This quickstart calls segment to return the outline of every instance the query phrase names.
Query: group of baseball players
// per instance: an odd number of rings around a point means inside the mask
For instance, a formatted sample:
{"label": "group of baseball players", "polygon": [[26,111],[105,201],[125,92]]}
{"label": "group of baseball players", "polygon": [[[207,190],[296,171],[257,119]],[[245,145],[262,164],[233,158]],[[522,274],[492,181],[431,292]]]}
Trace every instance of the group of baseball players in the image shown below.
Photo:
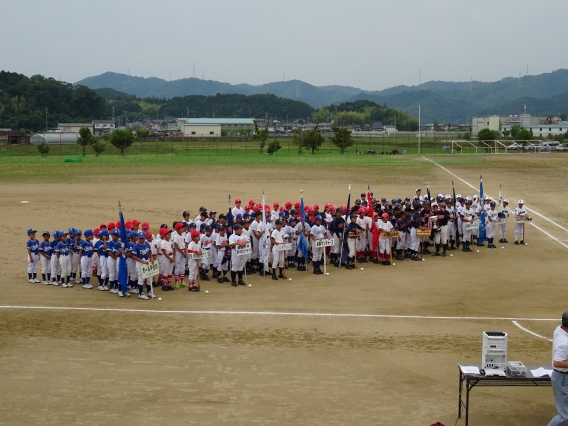
{"label": "group of baseball players", "polygon": [[[120,222],[104,224],[84,232],[73,227],[66,231],[42,232],[42,242],[36,239],[37,231],[32,228],[27,231],[28,282],[71,288],[75,283],[92,290],[91,277],[96,276],[98,289],[123,297],[135,294],[145,300],[154,296],[153,287],[160,285],[164,292],[186,287],[191,291],[199,291],[199,281],[215,279],[220,283],[229,283],[233,286],[246,285],[247,275],[258,273],[276,280],[286,278],[286,268],[307,271],[307,263],[312,263],[312,273],[320,276],[325,261],[339,268],[355,269],[355,262],[391,265],[393,256],[398,260],[410,259],[418,262],[424,254],[432,254],[428,247],[434,245],[434,256],[446,256],[448,250],[455,250],[462,246],[462,252],[471,252],[470,244],[485,245],[490,249],[495,248],[494,240],[498,232],[499,243],[508,243],[506,236],[507,220],[512,213],[517,218],[529,219],[523,200],[518,200],[517,207],[511,212],[508,200],[496,201],[490,198],[439,195],[431,199],[418,188],[413,199],[374,199],[372,192],[362,193],[352,206],[306,205],[302,213],[303,202],[267,205],[250,200],[244,207],[241,199],[236,199],[233,207],[225,215],[200,207],[199,216],[192,220],[188,211],[183,212],[182,220],[160,225],[157,235],[152,234],[148,223],[135,220],[125,222],[126,241],[121,241]],[[524,223],[516,220],[514,236],[516,245],[524,245]],[[126,258],[127,285],[119,285],[120,257]],[[480,216],[485,221],[486,241],[478,241]],[[158,279],[142,272],[144,267],[155,264]],[[36,276],[41,261],[41,282]]]}

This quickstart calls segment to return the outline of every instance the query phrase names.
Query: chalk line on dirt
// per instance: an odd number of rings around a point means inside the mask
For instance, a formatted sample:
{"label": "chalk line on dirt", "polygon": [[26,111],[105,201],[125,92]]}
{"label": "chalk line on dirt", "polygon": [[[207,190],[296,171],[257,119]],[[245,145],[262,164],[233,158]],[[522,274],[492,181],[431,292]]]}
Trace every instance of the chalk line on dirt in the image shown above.
{"label": "chalk line on dirt", "polygon": [[548,338],[538,334],[520,325],[517,321],[513,320],[512,323],[519,328],[524,331],[536,337],[553,342],[551,341],[553,340]]}
{"label": "chalk line on dirt", "polygon": [[[479,189],[477,188],[455,174],[446,168],[424,156],[422,158],[441,168],[443,170],[455,177],[467,185],[475,190]],[[568,229],[557,223],[548,218],[540,213],[532,209],[526,208],[527,210],[546,220],[551,223],[565,231],[568,232]],[[561,240],[544,231],[544,230],[539,227],[531,222],[527,222],[538,230],[542,232],[550,238],[556,241],[560,244],[566,248],[568,248],[568,245],[563,243]]]}
{"label": "chalk line on dirt", "polygon": [[139,313],[166,314],[192,314],[225,315],[260,316],[286,316],[309,317],[327,317],[350,318],[402,319],[439,320],[476,320],[483,321],[487,320],[498,321],[556,321],[559,319],[540,318],[502,317],[462,316],[436,316],[414,315],[374,314],[334,313],[292,312],[264,311],[234,311],[212,310],[167,310],[145,309],[107,308],[85,307],[38,306],[0,305],[0,309],[27,310],[50,310],[73,311],[108,312]]}

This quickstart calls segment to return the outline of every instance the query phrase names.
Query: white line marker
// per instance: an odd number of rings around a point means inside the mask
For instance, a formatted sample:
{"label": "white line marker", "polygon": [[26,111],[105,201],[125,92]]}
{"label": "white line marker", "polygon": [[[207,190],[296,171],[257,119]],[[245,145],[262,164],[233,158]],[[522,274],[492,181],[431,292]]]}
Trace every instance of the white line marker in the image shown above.
{"label": "white line marker", "polygon": [[[466,181],[439,164],[423,156],[421,157],[439,167],[445,171],[458,179],[475,190],[479,190],[478,189]],[[568,244],[565,244],[559,239],[546,232],[531,222],[528,223],[566,248],[568,248]],[[568,232],[568,229],[558,224],[536,211],[527,207],[526,208],[527,210],[532,212],[560,228]]]}
{"label": "white line marker", "polygon": [[552,342],[552,339],[550,339],[541,335],[538,334],[522,326],[516,321],[512,321],[513,324],[522,330],[536,337]]}
{"label": "white line marker", "polygon": [[0,309],[29,310],[49,310],[72,311],[111,312],[136,313],[169,314],[197,314],[220,315],[280,316],[317,317],[337,317],[360,318],[397,319],[418,319],[422,320],[426,319],[439,320],[474,320],[485,321],[489,320],[496,321],[557,321],[557,318],[530,318],[508,317],[488,317],[466,316],[439,316],[405,315],[371,314],[331,313],[291,312],[261,311],[231,311],[197,310],[163,310],[141,309],[109,308],[79,307],[37,306],[18,306],[2,305]]}

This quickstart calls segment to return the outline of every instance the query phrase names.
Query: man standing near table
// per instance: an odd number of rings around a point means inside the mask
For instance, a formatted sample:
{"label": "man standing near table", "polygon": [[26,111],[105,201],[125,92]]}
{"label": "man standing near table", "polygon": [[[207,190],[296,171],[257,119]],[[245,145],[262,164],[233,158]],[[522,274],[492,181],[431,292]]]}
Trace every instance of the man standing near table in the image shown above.
{"label": "man standing near table", "polygon": [[562,325],[557,327],[554,332],[553,340],[552,359],[552,363],[554,370],[552,373],[551,379],[554,396],[555,404],[559,414],[558,414],[549,422],[548,426],[555,426],[568,425],[568,311],[563,313],[562,318]]}

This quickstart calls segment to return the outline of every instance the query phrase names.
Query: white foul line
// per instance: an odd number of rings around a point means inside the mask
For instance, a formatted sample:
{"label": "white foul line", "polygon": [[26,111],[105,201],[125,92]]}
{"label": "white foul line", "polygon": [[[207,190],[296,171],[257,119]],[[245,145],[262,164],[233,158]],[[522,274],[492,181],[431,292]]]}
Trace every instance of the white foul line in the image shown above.
{"label": "white foul line", "polygon": [[522,330],[530,334],[542,339],[552,342],[552,341],[553,340],[548,338],[531,331],[526,328],[522,326],[516,321],[512,321],[513,324]]}
{"label": "white foul line", "polygon": [[[445,171],[458,179],[475,190],[478,189],[458,176],[439,164],[423,156],[421,157],[439,167]],[[568,245],[563,243],[561,240],[553,236],[531,222],[527,222],[531,225],[540,231],[566,248],[568,248]],[[560,228],[568,232],[568,229],[558,224],[536,211],[532,209],[526,208],[528,210],[534,213],[540,217],[546,220]]]}
{"label": "white foul line", "polygon": [[558,319],[542,318],[492,317],[470,316],[434,316],[412,315],[367,314],[333,313],[290,312],[264,311],[232,311],[210,310],[166,310],[144,309],[106,308],[82,307],[37,306],[22,306],[0,305],[0,309],[29,310],[48,310],[71,311],[112,312],[135,313],[168,314],[232,315],[265,316],[286,316],[309,317],[337,317],[360,318],[395,319],[463,320],[474,320],[485,321],[489,320],[498,321],[558,321]]}

